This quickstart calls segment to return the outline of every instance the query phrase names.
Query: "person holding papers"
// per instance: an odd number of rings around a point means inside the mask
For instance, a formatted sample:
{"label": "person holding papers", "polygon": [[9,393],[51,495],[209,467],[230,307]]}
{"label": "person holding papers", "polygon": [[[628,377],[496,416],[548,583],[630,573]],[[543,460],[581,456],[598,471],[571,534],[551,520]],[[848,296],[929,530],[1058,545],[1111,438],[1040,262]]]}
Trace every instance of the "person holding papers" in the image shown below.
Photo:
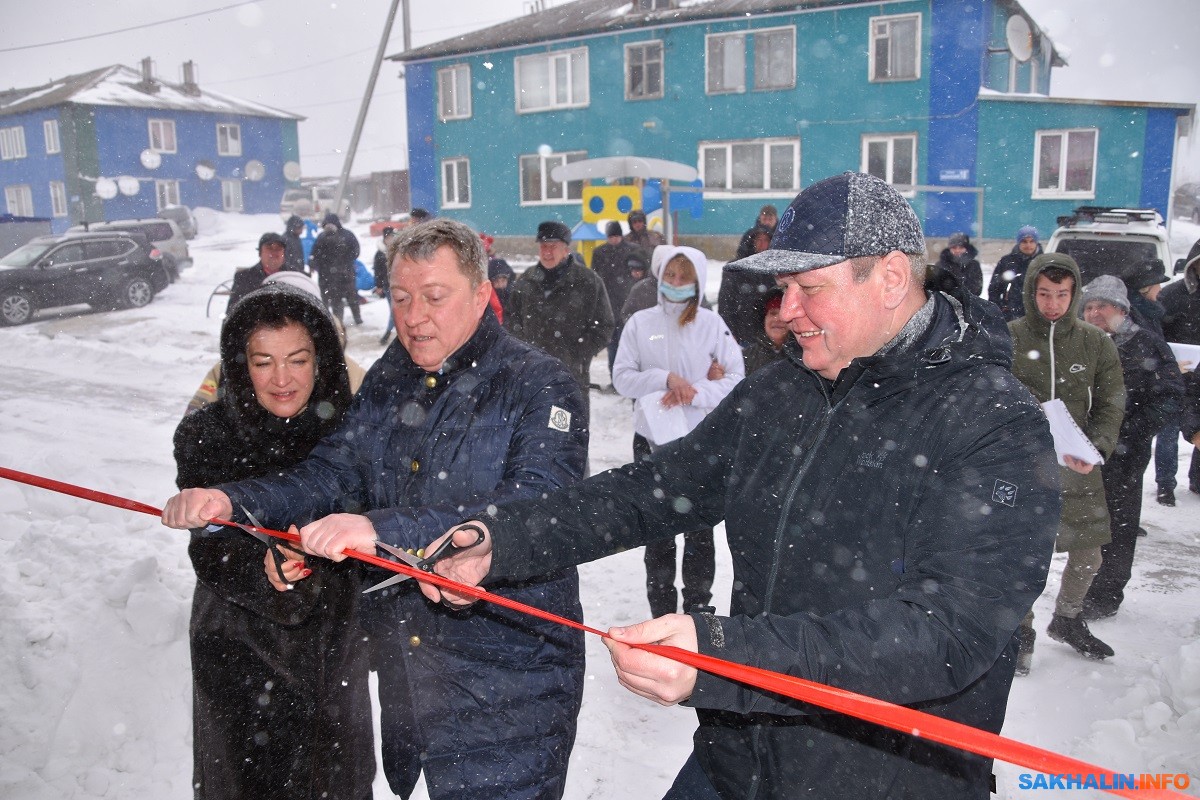
{"label": "person holding papers", "polygon": [[[1117,347],[1105,332],[1079,318],[1081,280],[1079,267],[1069,255],[1047,252],[1033,259],[1026,273],[1024,285],[1025,316],[1009,322],[1013,343],[1013,373],[1044,405],[1058,399],[1065,405],[1072,419],[1104,459],[1115,449],[1125,409],[1125,389]],[[1047,632],[1051,638],[1068,644],[1085,657],[1102,660],[1115,652],[1091,633],[1081,613],[1085,596],[1102,562],[1101,547],[1111,540],[1109,516],[1099,464],[1060,452],[1063,506],[1055,547],[1068,555],[1053,618]],[[1018,674],[1029,674],[1034,644],[1033,613],[1028,613],[1019,632]]]}
{"label": "person holding papers", "polygon": [[[692,247],[670,247],[664,254],[657,304],[630,317],[621,334],[613,369],[613,385],[620,394],[635,400],[635,431],[650,442],[651,450],[690,433],[745,375],[741,350],[720,315],[699,305],[706,278],[707,256]],[[716,562],[711,528],[686,533],[683,560],[683,606],[685,613],[713,610],[709,605]],[[676,548],[674,539],[665,539],[646,545],[647,594],[653,617],[678,612],[678,598],[675,587]],[[636,459],[649,453],[635,453]]]}

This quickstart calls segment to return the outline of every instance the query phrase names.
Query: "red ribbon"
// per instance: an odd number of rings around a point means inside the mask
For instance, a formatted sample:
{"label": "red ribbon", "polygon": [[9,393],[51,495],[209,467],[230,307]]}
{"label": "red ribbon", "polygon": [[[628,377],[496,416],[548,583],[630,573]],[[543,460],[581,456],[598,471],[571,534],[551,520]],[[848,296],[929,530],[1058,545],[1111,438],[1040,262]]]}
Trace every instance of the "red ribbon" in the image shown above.
{"label": "red ribbon", "polygon": [[[1186,798],[1184,794],[1167,789],[1105,788],[1121,785],[1127,775],[973,727],[871,697],[795,677],[732,662],[670,646],[622,643],[667,658],[706,672],[787,697],[990,758],[997,759],[1046,774],[1096,779],[1096,787],[1118,796],[1134,798]],[[346,550],[348,557],[462,594],[605,638],[612,638],[597,629],[502,596],[397,562],[354,550]],[[159,517],[162,510],[140,502],[0,466],[0,477],[91,501]],[[298,543],[299,535],[246,525],[254,531]],[[227,520],[214,519],[215,524],[235,525]]]}

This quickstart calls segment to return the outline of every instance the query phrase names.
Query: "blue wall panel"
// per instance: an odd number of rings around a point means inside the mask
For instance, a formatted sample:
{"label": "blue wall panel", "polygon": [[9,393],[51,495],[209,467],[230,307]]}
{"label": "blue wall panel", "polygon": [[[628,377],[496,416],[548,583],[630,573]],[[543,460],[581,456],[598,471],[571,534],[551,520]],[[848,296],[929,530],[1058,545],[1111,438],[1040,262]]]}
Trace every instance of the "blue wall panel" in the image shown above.
{"label": "blue wall panel", "polygon": [[434,212],[440,206],[437,188],[437,165],[435,157],[434,130],[435,120],[434,69],[428,64],[410,64],[405,67],[405,78],[407,89],[407,104],[409,163],[409,180],[411,207],[420,207]]}
{"label": "blue wall panel", "polygon": [[1142,162],[1142,176],[1140,206],[1157,209],[1164,219],[1168,219],[1168,206],[1171,187],[1172,164],[1178,112],[1171,109],[1148,109],[1147,114]]}

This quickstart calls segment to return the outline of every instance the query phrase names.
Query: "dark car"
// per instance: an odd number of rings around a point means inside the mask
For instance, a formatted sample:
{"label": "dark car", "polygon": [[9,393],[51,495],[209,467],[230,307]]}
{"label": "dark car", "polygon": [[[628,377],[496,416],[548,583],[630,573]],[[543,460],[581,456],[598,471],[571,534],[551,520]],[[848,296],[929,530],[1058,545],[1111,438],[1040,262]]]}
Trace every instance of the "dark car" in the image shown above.
{"label": "dark car", "polygon": [[101,309],[145,307],[170,281],[161,254],[142,234],[112,231],[102,233],[75,233],[39,237],[0,258],[0,325],[7,326],[22,324],[31,320],[38,309],[85,304]]}
{"label": "dark car", "polygon": [[68,233],[94,231],[123,231],[141,234],[161,253],[163,262],[170,274],[172,280],[178,278],[180,270],[191,265],[192,261],[186,239],[180,228],[173,220],[154,218],[152,219],[124,219],[75,225],[68,229]]}
{"label": "dark car", "polygon": [[1188,218],[1195,223],[1200,224],[1200,183],[1185,183],[1176,188],[1173,195],[1173,212],[1176,217]]}

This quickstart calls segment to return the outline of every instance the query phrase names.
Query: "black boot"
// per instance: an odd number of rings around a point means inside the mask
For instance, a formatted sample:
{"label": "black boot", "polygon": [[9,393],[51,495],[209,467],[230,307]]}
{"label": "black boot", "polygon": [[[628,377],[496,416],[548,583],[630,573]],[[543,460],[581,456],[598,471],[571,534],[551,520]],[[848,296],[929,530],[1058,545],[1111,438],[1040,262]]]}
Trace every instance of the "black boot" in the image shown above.
{"label": "black boot", "polygon": [[1162,505],[1172,507],[1176,506],[1176,501],[1173,489],[1165,487],[1159,487],[1157,491],[1157,502]]}
{"label": "black boot", "polygon": [[1052,639],[1068,644],[1085,657],[1098,660],[1114,655],[1113,649],[1093,635],[1090,631],[1086,623],[1081,617],[1071,618],[1055,614],[1046,632]]}
{"label": "black boot", "polygon": [[1020,676],[1027,676],[1030,672],[1036,634],[1032,628],[1023,625],[1018,628],[1016,633],[1018,640],[1018,651],[1016,660],[1015,675]]}

